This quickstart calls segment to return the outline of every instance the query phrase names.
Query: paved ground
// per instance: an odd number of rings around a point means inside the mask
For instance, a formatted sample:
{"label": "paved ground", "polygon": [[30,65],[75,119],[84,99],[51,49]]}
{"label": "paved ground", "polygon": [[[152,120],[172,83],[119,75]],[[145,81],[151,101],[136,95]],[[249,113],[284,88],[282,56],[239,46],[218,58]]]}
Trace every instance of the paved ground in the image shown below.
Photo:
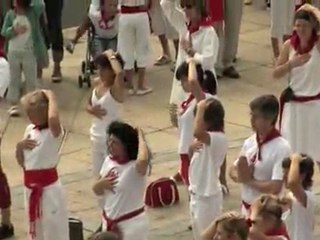
{"label": "paved ground", "polygon": [[[70,215],[79,217],[84,221],[87,235],[96,227],[99,221],[99,215],[95,199],[91,190],[92,182],[91,178],[90,149],[88,130],[90,123],[90,116],[84,111],[89,92],[88,88],[79,89],[77,84],[80,62],[83,58],[85,46],[84,42],[78,46],[74,56],[67,55],[63,65],[65,80],[60,84],[52,84],[48,81],[49,77],[49,71],[46,72],[45,85],[53,89],[58,96],[61,110],[62,121],[68,132],[66,141],[63,145],[59,170],[67,192]],[[226,131],[229,141],[228,163],[230,164],[235,158],[244,139],[250,135],[249,114],[247,104],[253,97],[265,93],[279,94],[286,82],[274,82],[271,77],[272,65],[272,57],[269,45],[269,23],[267,11],[258,11],[248,6],[245,11],[241,33],[238,67],[243,77],[239,80],[224,79],[220,81],[220,97],[226,109]],[[148,133],[147,138],[155,154],[153,171],[150,181],[161,176],[169,176],[177,170],[177,157],[176,153],[177,137],[177,131],[170,127],[167,106],[172,79],[172,74],[168,67],[151,67],[147,74],[150,84],[156,90],[153,94],[143,97],[130,97],[125,104],[125,121],[141,126]],[[18,119],[11,119],[4,137],[2,149],[2,161],[12,187],[13,207],[12,217],[16,227],[16,239],[26,239],[25,231],[26,229],[23,202],[23,193],[21,172],[14,158],[14,151],[15,143],[21,139],[27,122],[23,117]],[[181,188],[180,191],[182,198],[180,205],[169,209],[153,210],[148,210],[151,224],[151,240],[182,239],[192,239],[191,234],[187,229],[188,221],[188,209],[186,195],[186,190]],[[240,204],[239,191],[239,186],[230,182],[231,195],[225,201],[225,209],[238,209]],[[160,52],[159,45],[156,38],[152,38],[155,59]],[[0,104],[1,120],[6,118],[5,106]],[[318,194],[319,173],[316,174],[315,190]],[[72,31],[66,31],[66,38],[71,37]],[[320,237],[320,232],[317,228],[317,237]],[[316,223],[319,224],[319,216]]]}

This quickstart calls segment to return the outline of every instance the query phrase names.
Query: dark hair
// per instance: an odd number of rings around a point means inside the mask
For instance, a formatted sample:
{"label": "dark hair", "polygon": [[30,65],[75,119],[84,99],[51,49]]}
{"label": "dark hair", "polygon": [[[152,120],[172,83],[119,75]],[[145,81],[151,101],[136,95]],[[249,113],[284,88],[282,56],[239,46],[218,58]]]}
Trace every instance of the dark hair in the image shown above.
{"label": "dark hair", "polygon": [[256,98],[250,102],[250,107],[251,111],[257,111],[261,114],[262,114],[264,118],[272,120],[272,124],[274,125],[276,124],[279,112],[279,103],[277,99],[274,95],[263,95]]}
{"label": "dark hair", "polygon": [[[24,9],[27,9],[31,6],[32,0],[16,0],[18,6]],[[11,0],[11,8],[14,8],[14,0]]]}
{"label": "dark hair", "polygon": [[107,132],[109,136],[112,135],[119,139],[124,146],[128,156],[129,160],[137,160],[139,142],[138,137],[138,131],[130,125],[126,123],[118,121],[113,121],[110,125]]}
{"label": "dark hair", "polygon": [[[300,175],[304,175],[304,178],[302,182],[303,188],[306,190],[312,187],[313,182],[314,166],[314,162],[312,158],[305,154],[301,154],[302,158],[303,158],[300,163],[299,166],[299,171]],[[290,169],[291,164],[291,160],[288,156],[288,158],[285,158],[282,163],[282,168],[285,169]]]}
{"label": "dark hair", "polygon": [[[197,79],[203,91],[209,93],[213,95],[217,95],[217,84],[216,79],[213,73],[209,70],[204,71],[201,65],[202,64],[196,64]],[[176,79],[182,81],[184,77],[188,77],[189,68],[189,64],[185,61],[177,68],[175,75]]]}
{"label": "dark hair", "polygon": [[303,20],[307,21],[311,23],[314,31],[317,32],[318,32],[320,28],[319,21],[318,22],[317,18],[312,12],[304,10],[300,10],[296,12],[294,18],[294,23],[297,20]]}
{"label": "dark hair", "polygon": [[[208,131],[224,131],[224,122],[225,112],[223,106],[220,101],[214,98],[210,98],[206,100],[206,109],[205,109],[203,118],[204,122],[208,125]],[[195,107],[194,112],[195,115],[197,111],[197,107]]]}
{"label": "dark hair", "polygon": [[180,0],[180,5],[183,9],[186,6],[190,6],[195,7],[197,11],[203,18],[208,17],[208,13],[207,2],[206,0]]}
{"label": "dark hair", "polygon": [[[112,69],[112,67],[109,58],[105,55],[107,54],[101,53],[94,59],[94,63],[98,66],[104,69]],[[116,53],[115,56],[116,58],[119,62],[122,68],[124,67],[124,61],[120,54],[118,53]]]}

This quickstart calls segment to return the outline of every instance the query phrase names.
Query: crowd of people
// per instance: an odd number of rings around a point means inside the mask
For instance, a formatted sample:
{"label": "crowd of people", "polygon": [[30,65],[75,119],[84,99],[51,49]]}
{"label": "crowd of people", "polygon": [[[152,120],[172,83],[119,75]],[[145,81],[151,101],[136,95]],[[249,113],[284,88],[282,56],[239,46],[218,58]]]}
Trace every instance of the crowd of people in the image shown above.
{"label": "crowd of people", "polygon": [[[179,129],[178,150],[180,161],[179,171],[172,178],[175,182],[184,184],[188,190],[191,228],[195,240],[313,240],[315,199],[312,189],[315,162],[320,166],[320,151],[317,145],[320,138],[320,130],[316,127],[320,120],[320,67],[320,14],[318,2],[283,0],[261,1],[271,8],[271,44],[273,49],[275,66],[272,76],[276,79],[288,78],[288,85],[279,98],[272,95],[257,96],[249,104],[251,126],[254,133],[245,140],[238,157],[228,171],[231,179],[241,186],[241,212],[222,212],[223,196],[229,194],[226,178],[226,158],[228,146],[225,130],[225,110],[223,104],[218,98],[218,80],[223,77],[236,78],[241,77],[235,67],[243,5],[242,0],[92,0],[87,15],[66,48],[72,54],[78,41],[86,31],[93,31],[89,46],[98,77],[94,80],[86,111],[93,117],[90,129],[92,168],[94,182],[92,189],[97,198],[97,207],[101,212],[101,225],[91,239],[98,240],[148,240],[148,218],[145,210],[144,196],[152,153],[145,139],[143,130],[122,121],[121,109],[127,94],[142,96],[153,91],[147,84],[146,71],[150,58],[150,44],[149,39],[151,32],[158,36],[162,47],[162,55],[156,60],[155,65],[174,64],[174,75],[170,99],[170,115],[172,124]],[[42,70],[49,66],[48,49],[52,49],[53,63],[52,82],[62,81],[61,65],[64,50],[61,21],[63,0],[12,0],[1,6],[1,59],[7,59],[10,76],[7,93],[0,91],[11,105],[8,114],[12,116],[20,116],[20,108],[26,112],[29,122],[22,139],[16,146],[16,158],[24,173],[25,196],[28,219],[28,238],[34,240],[70,240],[67,205],[57,169],[60,145],[64,130],[59,119],[57,100],[53,91],[41,89]],[[14,236],[14,228],[11,219],[11,202],[10,189],[6,176],[0,166],[0,203],[1,215],[0,240]],[[173,40],[176,56],[172,57],[167,39]],[[139,82],[133,82],[136,67]],[[283,193],[283,186],[289,190]],[[24,85],[21,77],[24,73]]]}

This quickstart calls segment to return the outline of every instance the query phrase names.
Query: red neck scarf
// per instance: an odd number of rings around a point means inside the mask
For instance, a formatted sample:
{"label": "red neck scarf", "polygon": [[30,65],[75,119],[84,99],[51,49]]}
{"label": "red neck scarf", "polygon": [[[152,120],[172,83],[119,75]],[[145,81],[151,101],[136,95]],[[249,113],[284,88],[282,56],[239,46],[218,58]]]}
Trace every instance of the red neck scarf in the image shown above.
{"label": "red neck scarf", "polygon": [[302,49],[299,36],[298,35],[296,31],[294,31],[290,39],[290,41],[291,45],[298,54],[304,54],[310,52],[313,48],[315,44],[318,40],[318,36],[315,30],[314,32],[313,30],[312,35],[308,43],[308,45],[306,48]]}
{"label": "red neck scarf", "polygon": [[201,21],[197,23],[193,23],[191,20],[187,25],[187,27],[190,34],[192,34],[196,32],[201,28],[199,27],[207,27],[212,26],[212,22],[210,17],[206,17],[202,19],[201,20]]}
{"label": "red neck scarf", "polygon": [[129,162],[130,161],[126,158],[121,158],[115,157],[111,155],[110,154],[110,159],[115,162],[119,164],[119,165],[123,165]]}
{"label": "red neck scarf", "polygon": [[188,98],[184,101],[181,103],[181,107],[182,111],[181,113],[183,114],[188,108],[190,104],[195,98],[193,94],[190,94]]}
{"label": "red neck scarf", "polygon": [[254,156],[252,160],[253,164],[255,161],[257,157],[258,160],[262,160],[261,157],[261,151],[264,144],[266,144],[276,138],[280,137],[281,135],[279,131],[275,128],[274,128],[266,135],[265,139],[262,140],[260,139],[258,134],[256,134],[256,140],[258,147],[257,153]]}
{"label": "red neck scarf", "polygon": [[36,125],[32,128],[39,131],[41,131],[49,128],[48,123],[41,125]]}
{"label": "red neck scarf", "polygon": [[284,224],[281,225],[281,226],[273,230],[266,233],[266,236],[272,236],[270,237],[275,236],[273,237],[279,236],[283,236],[287,238],[289,240],[290,240],[289,235],[286,228]]}

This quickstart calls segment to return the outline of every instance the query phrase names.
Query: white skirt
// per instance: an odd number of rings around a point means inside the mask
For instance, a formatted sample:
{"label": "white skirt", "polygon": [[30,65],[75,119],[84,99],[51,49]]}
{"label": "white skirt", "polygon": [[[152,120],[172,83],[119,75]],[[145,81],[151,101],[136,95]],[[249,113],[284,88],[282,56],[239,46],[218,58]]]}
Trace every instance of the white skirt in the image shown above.
{"label": "white skirt", "polygon": [[293,152],[295,152],[307,154],[315,160],[315,161],[320,162],[320,149],[319,145],[320,139],[320,101],[309,101],[311,102],[301,103],[294,102],[286,103],[284,109],[282,119],[281,133],[289,142],[291,146]]}

